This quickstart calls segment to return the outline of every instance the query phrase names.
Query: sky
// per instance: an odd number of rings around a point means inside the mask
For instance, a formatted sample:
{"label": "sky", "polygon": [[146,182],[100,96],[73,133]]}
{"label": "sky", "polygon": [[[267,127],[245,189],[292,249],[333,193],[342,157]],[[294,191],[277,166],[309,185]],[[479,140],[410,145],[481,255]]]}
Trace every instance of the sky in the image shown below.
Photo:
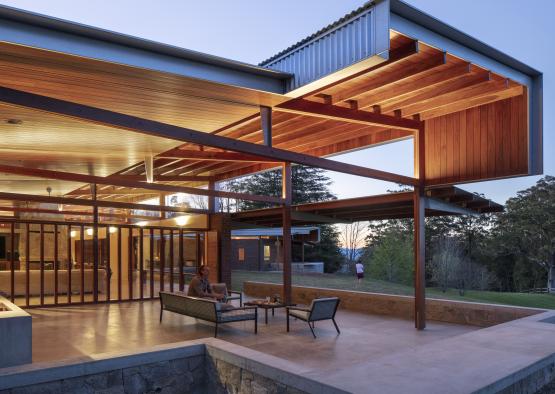
{"label": "sky", "polygon": [[[97,0],[93,1],[75,0],[0,0],[2,4],[165,43],[245,62],[256,64],[309,35],[363,4],[364,0],[284,0],[263,2],[259,0],[206,0],[202,1],[164,0]],[[410,4],[454,27],[514,57],[544,73],[544,174],[555,175],[555,136],[553,129],[555,122],[553,107],[555,100],[554,80],[555,56],[553,49],[555,0],[530,0],[524,3],[520,0],[407,0]],[[413,163],[412,142],[405,141],[334,157],[336,160],[413,176]],[[332,190],[341,198],[378,194],[398,187],[393,184],[341,174],[329,173],[333,181]],[[464,189],[485,194],[489,198],[501,203],[521,190],[534,184],[540,177],[524,177],[462,185]]]}

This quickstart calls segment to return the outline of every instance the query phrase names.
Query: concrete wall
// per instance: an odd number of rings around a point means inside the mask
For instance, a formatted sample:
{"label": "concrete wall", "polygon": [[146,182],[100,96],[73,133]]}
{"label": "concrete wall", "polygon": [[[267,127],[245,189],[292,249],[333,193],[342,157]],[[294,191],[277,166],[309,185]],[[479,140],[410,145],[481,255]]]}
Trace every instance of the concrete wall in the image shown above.
{"label": "concrete wall", "polygon": [[28,363],[32,361],[32,323],[30,315],[4,298],[0,296],[0,368]]}
{"label": "concrete wall", "polygon": [[216,339],[205,339],[157,346],[132,353],[111,353],[96,355],[92,358],[33,364],[19,367],[0,369],[0,394],[53,393],[156,393],[275,393],[292,394],[309,393],[338,394],[344,391],[298,375],[298,366],[286,361]]}
{"label": "concrete wall", "polygon": [[[488,304],[432,299],[426,299],[426,319],[446,322],[486,327],[529,316],[544,312],[544,310],[540,309]],[[408,319],[412,319],[414,315],[414,297],[394,295],[308,287],[292,286],[293,303],[304,304],[309,304],[314,298],[326,296],[338,296],[341,300],[340,308],[373,314],[389,315]],[[266,297],[281,291],[281,285],[257,282],[244,282],[243,287],[244,293],[251,297]]]}

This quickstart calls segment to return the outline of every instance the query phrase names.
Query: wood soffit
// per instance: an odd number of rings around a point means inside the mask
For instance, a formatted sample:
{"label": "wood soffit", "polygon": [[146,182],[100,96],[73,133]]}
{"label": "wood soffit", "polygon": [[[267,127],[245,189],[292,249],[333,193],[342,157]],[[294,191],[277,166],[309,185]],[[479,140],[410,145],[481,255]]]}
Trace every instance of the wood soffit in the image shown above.
{"label": "wood soffit", "polygon": [[[272,122],[273,147],[303,154],[326,157],[353,150],[412,137],[414,127],[420,121],[525,94],[521,85],[464,60],[391,31],[391,54],[388,61],[296,99],[181,77],[2,43],[0,86],[16,89],[184,127],[256,144],[264,143],[259,111],[259,105],[275,107]],[[12,106],[0,105],[0,130],[5,138],[0,149],[2,156],[0,163],[102,176],[124,176],[137,182],[145,178],[144,157],[150,153],[154,156],[154,176],[167,185],[197,187],[211,180],[223,180],[277,167],[278,163],[263,157],[167,140]],[[88,195],[87,187],[74,182],[53,182],[12,175],[1,178],[0,183],[16,192],[44,194],[47,185],[55,185],[53,192],[75,197]],[[141,191],[126,184],[100,188],[98,197],[129,201],[152,197],[155,191]]]}

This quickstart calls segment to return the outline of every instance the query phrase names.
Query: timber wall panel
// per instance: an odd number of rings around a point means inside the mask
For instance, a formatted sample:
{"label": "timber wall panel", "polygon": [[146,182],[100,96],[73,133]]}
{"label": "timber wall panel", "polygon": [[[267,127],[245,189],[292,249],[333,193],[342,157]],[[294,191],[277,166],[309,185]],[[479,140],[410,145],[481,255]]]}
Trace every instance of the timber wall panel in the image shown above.
{"label": "timber wall panel", "polygon": [[525,94],[511,98],[426,120],[426,180],[429,185],[448,184],[523,175],[528,174],[528,144],[527,107]]}

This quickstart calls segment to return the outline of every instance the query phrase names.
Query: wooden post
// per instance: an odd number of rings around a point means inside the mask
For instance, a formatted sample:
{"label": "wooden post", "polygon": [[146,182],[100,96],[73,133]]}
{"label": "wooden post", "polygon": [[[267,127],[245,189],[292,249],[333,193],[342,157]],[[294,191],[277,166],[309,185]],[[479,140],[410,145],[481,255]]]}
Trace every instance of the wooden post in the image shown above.
{"label": "wooden post", "polygon": [[415,327],[419,330],[423,330],[426,326],[425,293],[425,197],[425,125],[422,121],[421,126],[415,134],[414,144],[415,150],[415,177],[419,180],[418,184],[414,189],[414,265],[415,276],[414,280],[415,294]]}
{"label": "wooden post", "polygon": [[283,266],[283,299],[286,304],[290,304],[292,301],[292,293],[291,282],[292,284],[291,259],[292,254],[291,251],[291,214],[292,192],[292,184],[291,163],[283,163],[282,170],[282,197],[284,201],[282,208],[283,244],[282,256]]}

